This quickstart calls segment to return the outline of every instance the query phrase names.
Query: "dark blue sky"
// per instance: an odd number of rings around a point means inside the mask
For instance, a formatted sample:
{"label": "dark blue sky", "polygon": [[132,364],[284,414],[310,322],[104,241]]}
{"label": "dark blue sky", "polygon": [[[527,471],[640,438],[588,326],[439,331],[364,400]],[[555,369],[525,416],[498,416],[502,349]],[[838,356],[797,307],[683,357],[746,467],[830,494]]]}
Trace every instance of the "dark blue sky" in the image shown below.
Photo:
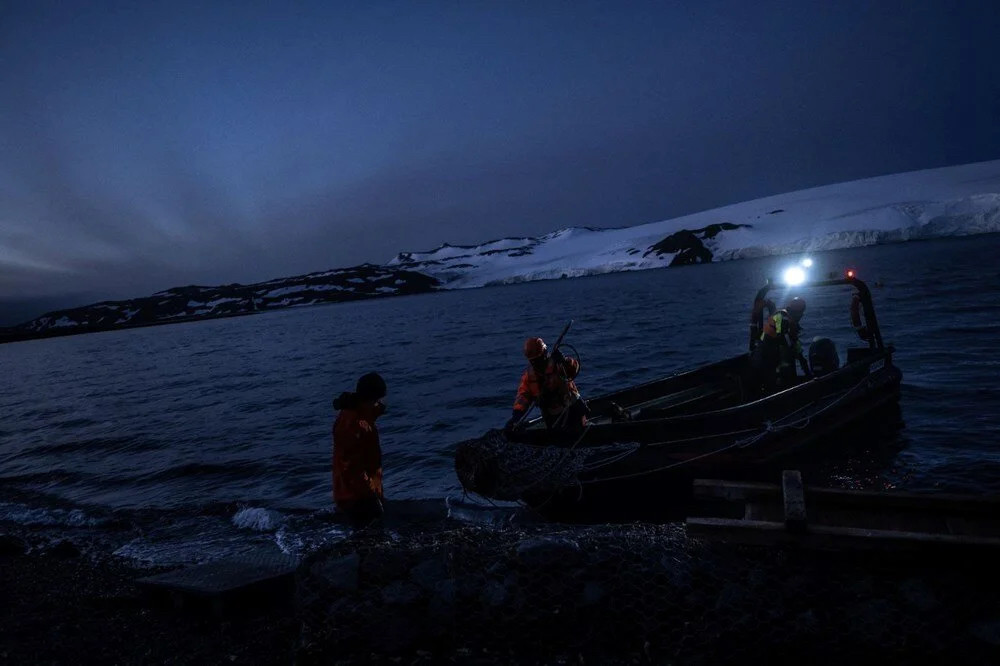
{"label": "dark blue sky", "polygon": [[396,252],[517,234],[538,234],[569,225],[627,226],[812,185],[1000,157],[1000,13],[995,2],[696,2],[184,3],[56,3],[9,0],[0,4],[0,299],[133,297],[179,284],[245,282],[391,258]]}

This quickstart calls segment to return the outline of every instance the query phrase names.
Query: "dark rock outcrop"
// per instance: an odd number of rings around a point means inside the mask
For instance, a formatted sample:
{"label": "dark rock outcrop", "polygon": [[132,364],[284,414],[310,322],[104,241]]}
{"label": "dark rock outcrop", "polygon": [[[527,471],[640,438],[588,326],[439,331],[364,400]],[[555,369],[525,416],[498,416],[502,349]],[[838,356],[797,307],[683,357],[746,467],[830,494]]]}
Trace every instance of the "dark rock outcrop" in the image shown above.
{"label": "dark rock outcrop", "polygon": [[16,327],[0,330],[0,342],[73,334],[250,314],[286,307],[355,300],[385,296],[417,294],[435,290],[440,285],[437,279],[415,271],[367,264],[359,266],[273,280],[249,285],[235,284],[216,286],[191,286],[177,287],[145,297],[121,301],[106,301],[82,307],[51,312]]}
{"label": "dark rock outcrop", "polygon": [[52,546],[45,551],[45,554],[51,557],[65,559],[74,558],[80,556],[81,552],[78,546],[68,540],[62,540]]}
{"label": "dark rock outcrop", "polygon": [[27,545],[24,540],[17,536],[5,534],[0,534],[0,557],[7,556],[19,556],[24,554],[27,550]]}
{"label": "dark rock outcrop", "polygon": [[695,230],[682,229],[670,235],[650,247],[643,255],[655,254],[659,256],[666,254],[674,254],[670,266],[686,265],[711,262],[713,258],[712,252],[705,245],[703,241],[714,238],[722,232],[750,226],[730,223],[717,223]]}

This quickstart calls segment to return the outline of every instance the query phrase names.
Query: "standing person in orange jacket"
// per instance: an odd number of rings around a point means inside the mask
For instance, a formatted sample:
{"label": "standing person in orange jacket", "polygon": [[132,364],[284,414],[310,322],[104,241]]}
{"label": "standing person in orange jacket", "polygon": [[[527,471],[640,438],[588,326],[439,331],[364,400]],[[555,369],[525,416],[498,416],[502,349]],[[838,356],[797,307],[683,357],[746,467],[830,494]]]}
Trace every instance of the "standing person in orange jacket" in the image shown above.
{"label": "standing person in orange jacket", "polygon": [[575,359],[566,357],[557,349],[549,356],[544,340],[536,337],[527,339],[524,346],[524,355],[530,365],[522,375],[511,417],[505,427],[505,432],[510,433],[521,422],[532,405],[537,402],[548,429],[569,433],[579,433],[586,424],[586,406],[574,381],[580,370],[580,363]]}
{"label": "standing person in orange jacket", "polygon": [[383,496],[381,450],[378,431],[374,421],[386,411],[383,399],[386,394],[386,384],[381,376],[373,372],[360,377],[355,392],[343,392],[333,403],[335,409],[340,410],[333,428],[333,460],[332,471],[334,500],[338,510],[348,514],[356,528],[364,527],[383,515]]}

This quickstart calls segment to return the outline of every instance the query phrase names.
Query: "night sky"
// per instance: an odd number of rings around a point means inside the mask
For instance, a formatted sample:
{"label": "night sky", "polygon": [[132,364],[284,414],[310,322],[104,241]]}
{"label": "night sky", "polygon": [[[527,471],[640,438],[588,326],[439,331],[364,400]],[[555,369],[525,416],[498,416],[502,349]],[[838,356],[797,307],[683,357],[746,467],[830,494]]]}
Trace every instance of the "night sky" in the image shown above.
{"label": "night sky", "polygon": [[604,227],[638,224],[795,189],[889,173],[1000,158],[1000,3],[992,2],[547,2],[308,3],[50,2],[0,2],[0,301],[8,319],[15,308],[145,295],[170,286],[254,281],[391,258],[399,251],[541,233],[572,225]]}

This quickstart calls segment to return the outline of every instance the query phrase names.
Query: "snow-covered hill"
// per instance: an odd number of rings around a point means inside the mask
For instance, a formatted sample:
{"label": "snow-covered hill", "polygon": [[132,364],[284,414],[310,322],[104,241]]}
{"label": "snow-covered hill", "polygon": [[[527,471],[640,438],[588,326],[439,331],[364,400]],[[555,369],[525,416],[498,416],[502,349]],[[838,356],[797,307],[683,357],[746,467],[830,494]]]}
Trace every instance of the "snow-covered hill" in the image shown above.
{"label": "snow-covered hill", "polygon": [[732,205],[679,218],[618,229],[569,228],[538,237],[500,239],[474,246],[444,246],[429,252],[403,252],[383,267],[369,264],[247,285],[198,286],[180,287],[141,298],[97,304],[49,313],[19,326],[0,331],[0,342],[249,313],[274,309],[365,298],[662,267],[775,254],[809,252],[914,239],[966,235],[1000,231],[1000,160],[960,166],[893,175],[809,189]]}
{"label": "snow-covered hill", "polygon": [[501,239],[474,246],[443,246],[430,252],[403,252],[387,265],[420,272],[440,279],[444,288],[461,288],[716,261],[756,256],[816,251],[925,238],[966,235],[1000,231],[1000,160],[892,175],[814,188],[746,202],[668,220],[619,229],[568,228],[538,237]]}
{"label": "snow-covered hill", "polygon": [[98,331],[252,313],[282,308],[394,295],[421,293],[433,290],[437,285],[436,279],[416,272],[368,264],[355,267],[331,270],[247,285],[195,286],[177,287],[148,296],[122,301],[110,301],[46,314],[16,327],[0,330],[0,342],[74,333]]}

